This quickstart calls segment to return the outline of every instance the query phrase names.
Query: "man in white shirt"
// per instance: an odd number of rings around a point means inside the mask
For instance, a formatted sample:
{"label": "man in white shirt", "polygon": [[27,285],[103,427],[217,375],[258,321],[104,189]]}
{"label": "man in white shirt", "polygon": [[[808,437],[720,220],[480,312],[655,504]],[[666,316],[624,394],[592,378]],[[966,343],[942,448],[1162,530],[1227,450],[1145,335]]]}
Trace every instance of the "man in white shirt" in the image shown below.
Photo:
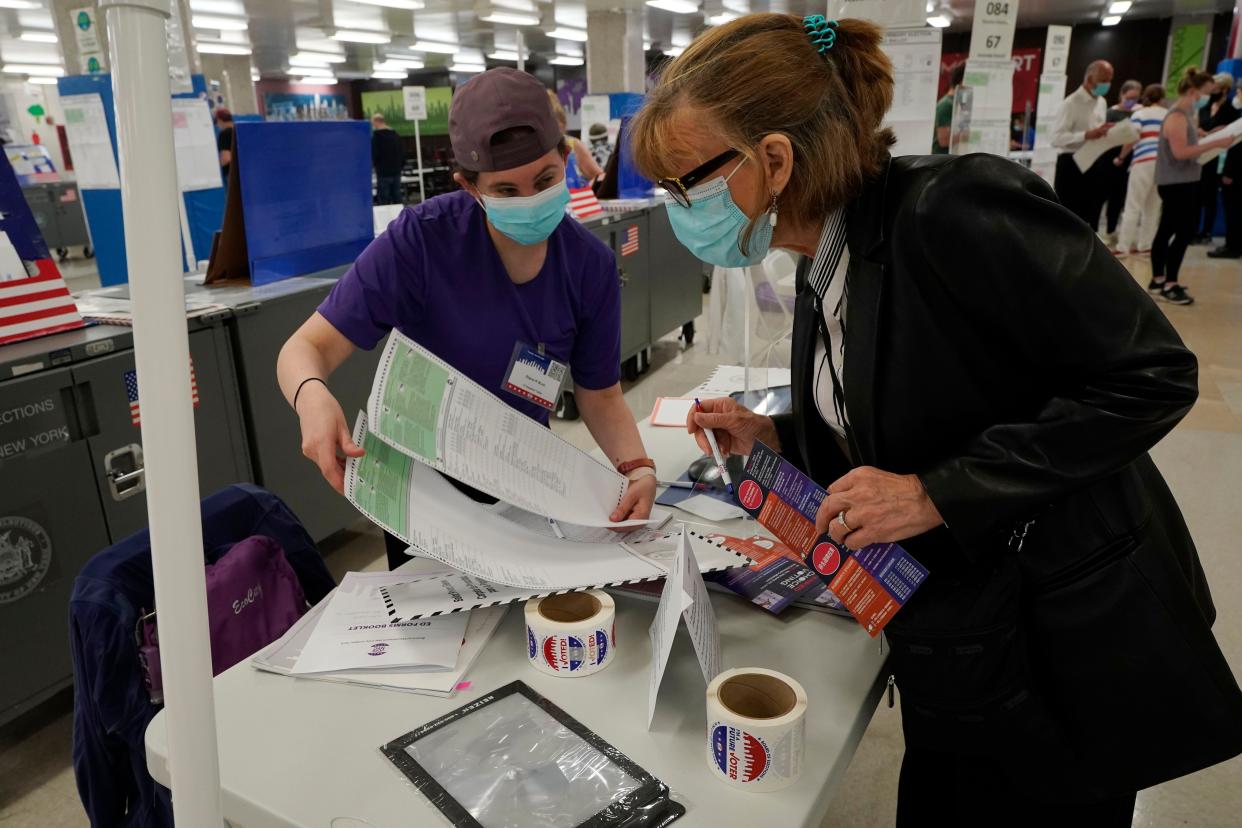
{"label": "man in white shirt", "polygon": [[1083,174],[1073,161],[1072,154],[1088,141],[1102,137],[1113,125],[1106,122],[1107,105],[1105,99],[1113,77],[1113,67],[1108,61],[1098,60],[1088,66],[1083,83],[1061,103],[1053,129],[1052,144],[1060,151],[1057,161],[1054,188],[1062,204],[1096,229],[1107,190],[1100,182],[1093,181],[1093,169]]}

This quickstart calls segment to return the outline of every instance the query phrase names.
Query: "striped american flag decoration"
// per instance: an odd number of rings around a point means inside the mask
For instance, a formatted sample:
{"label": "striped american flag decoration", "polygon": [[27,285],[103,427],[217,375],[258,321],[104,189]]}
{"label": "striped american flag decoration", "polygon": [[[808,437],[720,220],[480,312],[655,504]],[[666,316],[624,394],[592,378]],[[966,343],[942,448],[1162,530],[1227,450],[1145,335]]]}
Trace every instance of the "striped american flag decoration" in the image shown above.
{"label": "striped american flag decoration", "polygon": [[575,218],[581,221],[603,214],[603,209],[594,193],[590,187],[570,188],[570,209]]}
{"label": "striped american flag decoration", "polygon": [[22,340],[51,333],[84,327],[84,323],[66,284],[54,266],[46,267],[41,266],[39,275],[29,278],[0,282],[0,344]]}
{"label": "striped american flag decoration", "polygon": [[628,256],[639,252],[639,230],[637,224],[629,226],[626,230],[622,239],[620,250],[622,256]]}
{"label": "striped american flag decoration", "polygon": [[[135,426],[139,426],[141,422],[138,387],[136,369],[124,372],[123,378],[129,405],[131,423]],[[190,363],[190,379],[192,404],[194,408],[199,407],[200,400],[195,369],[191,358]]]}

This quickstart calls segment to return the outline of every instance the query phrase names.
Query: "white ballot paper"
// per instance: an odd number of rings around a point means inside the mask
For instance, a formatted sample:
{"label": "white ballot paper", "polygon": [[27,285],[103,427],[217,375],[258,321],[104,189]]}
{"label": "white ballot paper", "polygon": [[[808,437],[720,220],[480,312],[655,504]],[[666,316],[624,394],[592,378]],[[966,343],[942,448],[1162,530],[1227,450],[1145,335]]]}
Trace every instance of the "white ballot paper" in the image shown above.
{"label": "white ballot paper", "polygon": [[[745,366],[718,365],[709,378],[694,389],[688,396],[701,398],[723,397],[741,391],[789,386],[793,380],[791,370],[787,368],[750,368],[748,377]],[[747,389],[747,379],[749,379],[749,389]]]}
{"label": "white ballot paper", "polygon": [[[359,415],[353,436],[367,454],[346,461],[345,490],[347,498],[366,516],[406,542],[421,555],[492,583],[544,593],[587,588],[665,577],[678,545],[676,535],[659,534],[654,539],[633,541],[623,534],[615,543],[596,543],[557,538],[511,521],[456,489],[451,482],[431,467],[415,461],[378,440]],[[694,540],[704,572],[746,565],[746,559],[705,539]]]}
{"label": "white ballot paper", "polygon": [[450,614],[441,617],[392,623],[373,579],[347,577],[327,601],[327,606],[303,648],[291,672],[295,675],[346,670],[401,669],[407,672],[422,669],[429,671],[450,670],[456,665],[468,618],[465,614]]}
{"label": "white ballot paper", "polygon": [[[1202,141],[1216,140],[1227,136],[1232,138],[1232,146],[1237,145],[1242,139],[1242,119],[1239,119],[1199,140]],[[1205,165],[1217,159],[1226,150],[1214,149],[1200,155],[1198,160],[1201,165]]]}
{"label": "white ballot paper", "polygon": [[717,522],[748,517],[747,513],[739,507],[734,506],[703,494],[696,494],[677,503],[677,507],[707,520]]}
{"label": "white ballot paper", "polygon": [[690,542],[690,532],[683,530],[682,539],[665,584],[655,618],[649,630],[653,658],[649,686],[649,705],[648,730],[654,717],[658,693],[679,625],[684,617],[706,683],[710,683],[723,669],[721,648],[715,615]]}
{"label": "white ballot paper", "polygon": [[[395,669],[390,671],[381,669],[349,670],[299,675],[300,679],[352,684],[446,698],[451,697],[465,675],[494,633],[507,610],[507,605],[476,610],[469,613],[462,647],[453,670],[431,672]],[[328,604],[326,599],[310,610],[278,640],[257,653],[251,659],[252,666],[262,671],[288,676],[293,676],[293,668]],[[392,577],[392,573],[358,573],[369,577],[374,576]]]}
{"label": "white ballot paper", "polygon": [[628,480],[509,405],[408,338],[394,330],[380,359],[368,404],[369,428],[384,442],[403,453],[500,500],[547,517],[583,526],[648,526],[648,521],[627,521],[614,524],[608,519],[623,497]]}
{"label": "white ballot paper", "polygon": [[620,532],[607,527],[579,526],[543,517],[503,502],[497,502],[491,510],[505,519],[548,537],[581,542],[614,544],[620,541],[632,543],[663,539],[670,534],[663,529],[673,518],[671,511],[656,508],[651,511],[650,526],[626,532]]}
{"label": "white ballot paper", "polygon": [[1112,148],[1135,142],[1139,139],[1139,130],[1133,122],[1126,120],[1117,123],[1101,137],[1084,143],[1082,147],[1073,154],[1073,160],[1081,171],[1085,173],[1105,152]]}
{"label": "white ballot paper", "polygon": [[507,586],[490,582],[472,575],[448,569],[433,574],[405,575],[402,580],[383,584],[377,588],[393,622],[409,620],[502,605],[547,594],[538,591]]}

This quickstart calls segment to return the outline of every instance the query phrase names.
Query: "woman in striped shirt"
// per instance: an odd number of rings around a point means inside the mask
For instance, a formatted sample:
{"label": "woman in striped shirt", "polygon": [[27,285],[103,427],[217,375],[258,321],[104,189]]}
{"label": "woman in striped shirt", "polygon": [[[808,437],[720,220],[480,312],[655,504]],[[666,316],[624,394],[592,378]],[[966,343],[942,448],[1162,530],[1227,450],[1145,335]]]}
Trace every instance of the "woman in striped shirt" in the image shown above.
{"label": "woman in striped shirt", "polygon": [[1164,87],[1159,84],[1150,84],[1142,91],[1141,106],[1129,118],[1141,132],[1138,142],[1125,146],[1115,163],[1120,166],[1130,159],[1130,173],[1116,253],[1123,256],[1132,253],[1149,254],[1160,218],[1161,202],[1154,180],[1157,149],[1161,125],[1168,111],[1162,104],[1166,95]]}

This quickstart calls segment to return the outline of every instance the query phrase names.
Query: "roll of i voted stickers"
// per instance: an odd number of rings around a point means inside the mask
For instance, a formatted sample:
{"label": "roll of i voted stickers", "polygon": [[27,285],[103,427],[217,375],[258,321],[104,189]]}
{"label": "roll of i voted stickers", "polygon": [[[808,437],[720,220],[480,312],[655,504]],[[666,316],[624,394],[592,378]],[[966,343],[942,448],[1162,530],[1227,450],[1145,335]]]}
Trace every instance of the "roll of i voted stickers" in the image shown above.
{"label": "roll of i voted stickers", "polygon": [[720,673],[707,687],[707,763],[713,775],[730,786],[756,792],[774,791],[789,786],[799,778],[803,762],[807,700],[805,690],[797,681],[781,673],[763,668],[737,668]]}
{"label": "roll of i voted stickers", "polygon": [[528,657],[532,665],[541,672],[556,676],[582,676],[594,674],[605,668],[613,659],[616,647],[615,630],[615,606],[612,598],[603,591],[591,590],[532,599],[525,604]]}

